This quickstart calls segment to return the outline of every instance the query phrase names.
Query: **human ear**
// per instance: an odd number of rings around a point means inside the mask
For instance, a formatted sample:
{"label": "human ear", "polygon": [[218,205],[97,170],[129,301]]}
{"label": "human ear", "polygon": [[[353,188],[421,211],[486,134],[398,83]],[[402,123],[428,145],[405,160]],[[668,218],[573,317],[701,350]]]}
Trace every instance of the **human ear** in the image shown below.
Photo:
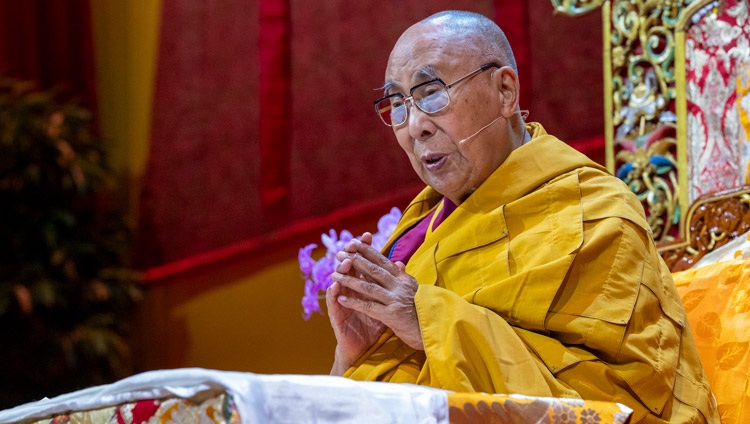
{"label": "human ear", "polygon": [[493,83],[497,91],[500,102],[501,113],[504,117],[508,118],[517,112],[519,106],[520,90],[520,85],[517,73],[509,66],[504,66],[494,70],[492,76]]}

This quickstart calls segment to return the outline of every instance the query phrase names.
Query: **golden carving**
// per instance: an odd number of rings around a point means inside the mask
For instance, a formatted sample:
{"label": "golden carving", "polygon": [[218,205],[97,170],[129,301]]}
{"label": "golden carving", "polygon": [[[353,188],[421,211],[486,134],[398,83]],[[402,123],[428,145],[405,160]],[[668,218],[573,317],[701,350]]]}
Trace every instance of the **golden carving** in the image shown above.
{"label": "golden carving", "polygon": [[602,6],[602,0],[585,0],[581,1],[571,0],[551,0],[555,11],[561,13],[569,15],[580,15],[594,10]]}
{"label": "golden carving", "polygon": [[611,51],[613,124],[616,128],[617,137],[633,136],[642,117],[646,119],[647,123],[674,122],[676,117],[668,108],[675,97],[675,40],[674,31],[683,11],[693,0],[658,1],[654,0],[618,0],[613,3],[611,13]]}
{"label": "golden carving", "polygon": [[659,246],[659,250],[667,265],[672,272],[684,270],[691,267],[705,255],[724,245],[731,240],[744,234],[750,229],[750,186],[744,186],[717,193],[702,196],[695,201],[686,215],[686,219],[683,223],[685,235],[685,240],[679,243]]}
{"label": "golden carving", "polygon": [[[642,201],[656,240],[665,241],[674,240],[682,235],[679,223],[684,211],[681,202],[686,202],[684,189],[686,172],[683,153],[681,127],[677,125],[677,113],[681,113],[680,105],[676,105],[676,97],[684,82],[677,82],[676,49],[685,47],[677,42],[677,33],[684,30],[688,18],[697,8],[706,4],[707,0],[625,0],[595,1],[551,0],[556,12],[574,15],[586,13],[602,6],[605,41],[605,78],[609,92],[607,96],[607,160],[609,169],[625,180]],[[650,137],[661,132],[668,127],[671,132],[668,138]]]}
{"label": "golden carving", "polygon": [[[618,162],[622,164],[617,172],[618,178],[622,179],[643,203],[649,224],[656,240],[660,241],[669,240],[672,228],[678,226],[680,213],[677,174],[677,163],[672,152],[676,144],[674,133],[674,127],[662,124],[649,133],[640,135],[633,141],[626,139],[618,141],[621,148],[616,157]],[[641,117],[641,133],[645,127],[645,117]]]}

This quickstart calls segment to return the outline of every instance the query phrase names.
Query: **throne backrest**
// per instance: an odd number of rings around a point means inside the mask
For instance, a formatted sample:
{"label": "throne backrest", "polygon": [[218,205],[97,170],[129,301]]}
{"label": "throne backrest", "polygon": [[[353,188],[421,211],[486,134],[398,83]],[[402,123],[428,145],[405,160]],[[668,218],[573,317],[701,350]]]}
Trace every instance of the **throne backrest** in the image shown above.
{"label": "throne backrest", "polygon": [[[556,12],[575,15],[601,8],[604,38],[605,120],[606,164],[610,171],[622,179],[641,200],[655,239],[663,252],[685,247],[700,229],[692,228],[688,215],[692,205],[702,196],[725,192],[750,183],[750,16],[748,0],[635,0],[595,1],[551,0]],[[692,246],[687,252],[707,252],[707,246]],[[675,258],[672,253],[672,264],[681,263],[681,267],[693,262]],[[711,248],[718,247],[716,241],[708,238]]]}

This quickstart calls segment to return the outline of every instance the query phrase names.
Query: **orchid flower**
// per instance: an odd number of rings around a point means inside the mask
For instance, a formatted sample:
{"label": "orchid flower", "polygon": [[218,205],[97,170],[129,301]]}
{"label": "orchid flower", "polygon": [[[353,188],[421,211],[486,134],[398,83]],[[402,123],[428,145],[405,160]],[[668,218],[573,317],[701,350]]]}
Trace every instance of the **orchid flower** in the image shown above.
{"label": "orchid flower", "polygon": [[[335,270],[339,263],[335,255],[344,248],[354,237],[350,231],[342,230],[339,234],[331,228],[328,233],[321,234],[321,241],[326,250],[325,254],[320,258],[316,260],[312,257],[313,251],[319,246],[315,244],[309,244],[299,249],[298,258],[300,270],[305,281],[304,294],[302,300],[303,316],[306,321],[316,312],[322,314],[319,301],[324,297],[325,292],[332,283],[331,275]],[[401,216],[401,211],[394,206],[390,212],[379,219],[377,226],[378,232],[374,234],[372,246],[380,251],[394,230]]]}

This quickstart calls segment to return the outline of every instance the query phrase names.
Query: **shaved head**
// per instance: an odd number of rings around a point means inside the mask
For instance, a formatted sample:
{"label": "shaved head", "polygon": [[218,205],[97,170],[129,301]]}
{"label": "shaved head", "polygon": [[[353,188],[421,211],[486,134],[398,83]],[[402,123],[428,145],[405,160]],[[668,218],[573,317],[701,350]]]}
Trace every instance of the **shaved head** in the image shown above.
{"label": "shaved head", "polygon": [[424,19],[420,23],[438,25],[445,36],[461,44],[466,48],[474,50],[475,54],[485,62],[498,62],[503,65],[509,66],[517,73],[516,62],[509,43],[504,33],[495,22],[485,16],[475,12],[452,10],[437,13]]}

